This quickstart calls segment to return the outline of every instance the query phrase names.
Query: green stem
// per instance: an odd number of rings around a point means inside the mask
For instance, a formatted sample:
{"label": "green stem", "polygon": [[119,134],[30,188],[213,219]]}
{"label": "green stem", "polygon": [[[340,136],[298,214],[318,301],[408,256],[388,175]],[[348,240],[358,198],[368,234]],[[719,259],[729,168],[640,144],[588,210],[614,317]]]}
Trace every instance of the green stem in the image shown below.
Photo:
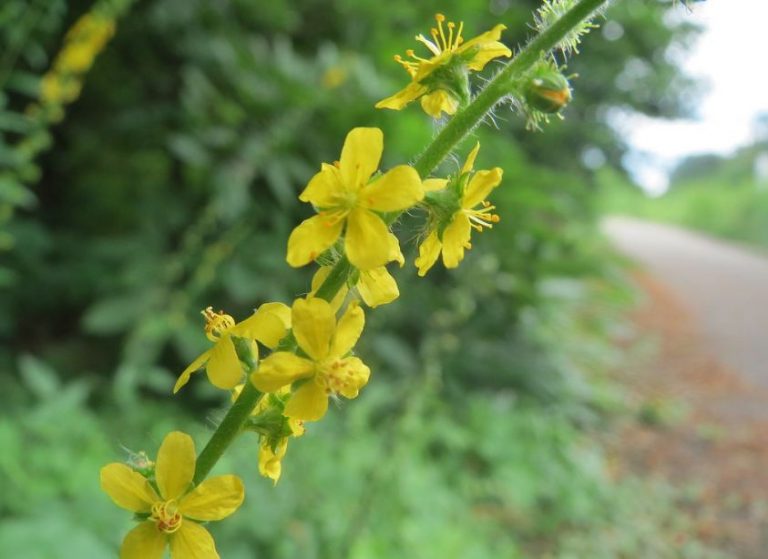
{"label": "green stem", "polygon": [[[241,431],[244,424],[250,416],[262,393],[248,380],[244,385],[243,389],[202,451],[197,459],[193,483],[198,484],[204,480],[232,442]],[[239,358],[247,365],[248,375],[256,369],[257,362],[252,352],[249,341],[238,338],[233,338]]]}
{"label": "green stem", "polygon": [[532,65],[540,59],[541,53],[550,51],[576,26],[609,0],[582,0],[553,24],[528,43],[487,85],[466,108],[458,112],[443,128],[421,155],[417,157],[413,165],[421,177],[427,177],[443,160],[474,128],[478,126],[495,105],[510,93],[510,82],[512,78],[519,76],[529,70]]}
{"label": "green stem", "polygon": [[325,300],[331,302],[336,295],[346,282],[352,270],[352,267],[346,255],[342,255],[340,259],[334,266],[330,273],[323,283],[318,289],[314,296]]}
{"label": "green stem", "polygon": [[[426,149],[415,161],[413,165],[421,177],[427,177],[442,161],[483,119],[496,104],[510,93],[510,79],[524,74],[540,57],[542,52],[550,51],[577,25],[610,0],[582,0],[553,24],[535,38],[506,65],[472,102],[455,115]],[[194,479],[196,485],[205,479],[218,460],[241,430],[254,408],[261,394],[250,382],[246,382],[244,388],[203,450],[198,458]],[[331,301],[347,280],[353,268],[344,254],[315,294],[319,298]],[[250,353],[243,346],[237,345],[239,357],[248,364],[250,372],[255,370],[255,364],[248,359]]]}

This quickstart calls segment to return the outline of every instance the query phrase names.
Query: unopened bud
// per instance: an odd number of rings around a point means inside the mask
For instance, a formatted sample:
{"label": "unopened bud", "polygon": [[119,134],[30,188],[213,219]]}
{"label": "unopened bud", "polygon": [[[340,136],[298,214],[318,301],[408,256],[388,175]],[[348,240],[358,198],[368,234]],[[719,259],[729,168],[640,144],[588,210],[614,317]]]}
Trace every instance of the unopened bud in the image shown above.
{"label": "unopened bud", "polygon": [[571,90],[568,80],[560,72],[553,68],[549,68],[542,71],[536,72],[530,79],[526,85],[524,91],[525,99],[528,104],[532,108],[545,113],[557,113],[571,101]]}

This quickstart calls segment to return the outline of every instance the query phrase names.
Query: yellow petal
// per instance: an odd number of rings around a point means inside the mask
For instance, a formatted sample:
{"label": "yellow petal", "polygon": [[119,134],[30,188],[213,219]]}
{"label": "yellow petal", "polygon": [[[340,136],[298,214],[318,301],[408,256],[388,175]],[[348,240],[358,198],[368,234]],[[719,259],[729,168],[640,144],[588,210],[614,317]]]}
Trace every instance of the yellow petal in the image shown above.
{"label": "yellow petal", "polygon": [[284,413],[286,417],[308,421],[313,421],[321,419],[326,413],[328,405],[328,396],[324,388],[320,386],[312,379],[310,379],[295,391],[286,405]]}
{"label": "yellow petal", "polygon": [[418,275],[422,277],[425,276],[429,269],[433,266],[440,254],[442,244],[439,239],[436,231],[433,230],[421,244],[419,247],[419,255],[414,262],[418,269]]}
{"label": "yellow petal", "polygon": [[448,180],[446,179],[432,178],[428,178],[423,181],[423,187],[426,192],[430,192],[434,191],[441,190],[447,186]]}
{"label": "yellow petal", "polygon": [[163,498],[167,500],[178,499],[190,487],[194,474],[196,457],[194,443],[191,437],[186,433],[175,431],[168,434],[163,441],[157,455],[155,474],[157,486]]}
{"label": "yellow petal", "polygon": [[187,384],[192,374],[198,370],[207,362],[210,357],[211,350],[208,350],[196,358],[180,375],[173,389],[174,394],[178,392],[185,384]]}
{"label": "yellow petal", "polygon": [[474,167],[475,161],[480,148],[480,144],[478,141],[472,150],[471,150],[466,159],[461,171],[461,176],[472,171]]}
{"label": "yellow petal", "polygon": [[309,377],[313,374],[315,367],[314,362],[287,352],[275,352],[261,362],[257,371],[251,375],[250,380],[256,388],[263,392],[274,392],[288,385],[301,378]]}
{"label": "yellow petal", "polygon": [[377,128],[366,128],[360,127],[352,130],[348,133],[343,146],[339,163],[340,174],[347,189],[356,190],[366,184],[368,180],[378,168],[379,163],[383,150],[383,132]]}
{"label": "yellow petal", "polygon": [[469,62],[467,66],[471,71],[482,71],[486,64],[493,59],[501,57],[511,57],[512,53],[508,47],[502,43],[497,41],[491,41],[480,46],[478,51]]}
{"label": "yellow petal", "polygon": [[355,300],[348,307],[346,311],[339,321],[332,342],[329,356],[333,358],[342,357],[351,351],[361,334],[364,327],[365,319],[364,311]]}
{"label": "yellow petal", "polygon": [[207,529],[192,521],[183,521],[179,530],[170,537],[171,559],[219,559],[213,538]]}
{"label": "yellow petal", "polygon": [[125,464],[119,463],[112,463],[102,468],[100,472],[100,482],[102,490],[106,492],[116,505],[132,512],[143,513],[149,513],[153,503],[160,500],[148,480]]}
{"label": "yellow petal", "polygon": [[240,478],[233,475],[222,475],[205,480],[179,501],[179,510],[183,516],[202,521],[211,521],[220,520],[230,515],[239,508],[244,498],[244,487]]}
{"label": "yellow petal", "polygon": [[424,190],[419,175],[413,168],[407,165],[401,165],[392,169],[372,183],[362,188],[359,194],[359,202],[361,206],[380,212],[393,212],[407,209],[424,198]]}
{"label": "yellow petal", "polygon": [[206,368],[210,382],[215,386],[222,389],[231,389],[242,381],[243,375],[243,369],[238,357],[232,340],[228,332],[217,341],[211,351],[211,355]]}
{"label": "yellow petal", "polygon": [[347,375],[345,379],[347,381],[343,386],[340,391],[343,396],[350,399],[357,397],[360,389],[367,384],[370,376],[370,369],[358,357],[349,357],[343,361],[343,367]]}
{"label": "yellow petal", "polygon": [[[333,268],[332,266],[321,266],[311,280],[311,287],[310,296],[314,297],[317,291],[322,285],[327,278]],[[348,292],[348,288],[346,282],[334,297],[330,304],[334,312],[338,311],[343,303]]]}
{"label": "yellow petal", "polygon": [[336,326],[335,314],[329,303],[321,299],[315,298],[308,299],[297,299],[294,303],[292,309],[293,332],[299,346],[313,361],[320,361],[326,357],[330,348],[330,341]]}
{"label": "yellow petal", "polygon": [[267,438],[262,437],[260,444],[258,456],[258,465],[260,474],[273,480],[276,485],[281,475],[281,459],[285,456],[287,449],[288,439],[284,438],[279,441],[276,448],[276,452],[274,452]]}
{"label": "yellow petal", "polygon": [[343,183],[338,169],[332,165],[323,164],[322,170],[313,176],[302,193],[300,194],[299,199],[304,202],[308,202],[319,208],[329,208],[337,206],[344,200],[346,193],[346,189]]}
{"label": "yellow petal", "polygon": [[445,112],[450,115],[454,114],[458,108],[458,100],[450,93],[442,89],[438,89],[426,95],[421,98],[421,104],[424,111],[429,115],[436,119],[441,118],[441,112]]}
{"label": "yellow petal", "polygon": [[388,228],[379,216],[366,209],[359,208],[354,210],[349,214],[345,242],[346,253],[350,262],[360,270],[367,270],[384,265],[390,260],[391,246],[390,234]]}
{"label": "yellow petal", "polygon": [[389,232],[388,240],[389,238],[389,250],[388,261],[396,261],[401,268],[405,264],[405,260],[400,248],[399,242],[397,237],[393,234]]}
{"label": "yellow petal", "polygon": [[503,170],[497,167],[491,170],[478,171],[470,180],[467,186],[461,203],[463,208],[469,209],[476,206],[485,200],[493,189],[499,185],[502,179]]}
{"label": "yellow petal", "polygon": [[357,290],[365,303],[372,308],[392,302],[399,297],[399,292],[397,284],[395,280],[389,273],[384,266],[364,272],[360,272],[360,276],[357,286]]}
{"label": "yellow petal", "polygon": [[141,523],[134,528],[127,534],[122,543],[120,551],[120,559],[162,559],[165,549],[167,539],[165,534],[158,530],[154,522],[146,521]]}
{"label": "yellow petal", "polygon": [[464,213],[458,212],[454,217],[452,222],[448,225],[443,233],[442,241],[443,245],[442,250],[443,262],[446,268],[453,268],[457,267],[464,256],[464,252],[466,247],[469,242],[471,231],[471,227],[469,219]]}
{"label": "yellow petal", "polygon": [[389,97],[378,102],[375,106],[375,108],[383,108],[395,110],[400,110],[408,104],[427,92],[428,88],[427,87],[416,82],[412,82],[402,90]]}
{"label": "yellow petal", "polygon": [[305,433],[305,428],[302,420],[295,419],[291,418],[288,422],[292,432],[292,436],[297,437],[303,436]]}
{"label": "yellow petal", "polygon": [[267,303],[260,306],[252,316],[230,328],[228,334],[250,339],[255,339],[270,348],[276,347],[281,339],[287,334],[287,330],[290,326],[290,307],[281,303]]}
{"label": "yellow petal", "polygon": [[484,44],[496,42],[500,39],[502,33],[507,27],[502,24],[497,24],[494,28],[465,42],[457,49],[456,53],[463,53],[475,47],[483,48]]}
{"label": "yellow petal", "polygon": [[293,267],[303,266],[311,262],[335,243],[341,233],[344,220],[332,218],[324,214],[320,214],[305,220],[293,230],[288,240],[287,261]]}

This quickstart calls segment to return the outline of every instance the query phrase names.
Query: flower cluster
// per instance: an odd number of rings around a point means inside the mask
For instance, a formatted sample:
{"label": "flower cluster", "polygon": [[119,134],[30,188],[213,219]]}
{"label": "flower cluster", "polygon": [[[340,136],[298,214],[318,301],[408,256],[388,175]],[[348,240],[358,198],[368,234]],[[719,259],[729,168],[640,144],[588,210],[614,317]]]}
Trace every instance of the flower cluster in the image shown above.
{"label": "flower cluster", "polygon": [[[234,415],[238,418],[228,441],[241,431],[252,431],[260,436],[256,463],[260,474],[278,483],[290,439],[304,435],[307,422],[319,421],[326,415],[331,401],[356,398],[368,382],[372,371],[354,351],[365,325],[364,304],[372,309],[398,299],[399,287],[386,267],[390,262],[405,263],[400,243],[392,229],[403,214],[427,215],[415,264],[421,277],[441,258],[446,268],[458,267],[470,245],[471,230],[490,228],[500,219],[487,198],[502,180],[502,169],[473,170],[480,146],[473,147],[460,171],[445,178],[422,178],[413,165],[398,165],[386,171],[379,171],[385,137],[379,128],[353,128],[346,136],[338,162],[324,163],[300,194],[299,200],[311,204],[315,214],[301,222],[288,237],[286,260],[293,268],[318,263],[309,293],[288,304],[266,302],[240,323],[224,311],[204,310],[204,333],[212,345],[183,370],[172,389],[175,394],[189,382],[194,372],[204,367],[211,385],[231,392],[234,403],[219,429]],[[178,431],[167,435],[154,462],[141,452],[125,464],[111,464],[102,468],[102,487],[118,505],[136,513],[141,523],[126,536],[120,555],[125,558],[160,557],[168,544],[173,557],[218,557],[210,534],[198,522],[218,520],[236,511],[243,499],[242,483],[235,476],[220,476],[194,485],[196,461],[192,438]],[[463,24],[444,23],[445,18],[438,14],[431,41],[420,34],[417,39],[435,55],[427,61],[408,51],[413,61],[398,59],[412,76],[412,84],[376,106],[398,110],[417,97],[430,115],[453,114],[469,93],[466,80],[469,71],[480,71],[491,59],[512,54],[499,40],[503,24],[466,42],[462,39]],[[555,91],[558,83],[537,78],[538,97],[552,104],[566,94]],[[84,53],[68,55],[69,68],[86,68],[93,60]],[[202,478],[210,470],[209,445],[199,458]]]}

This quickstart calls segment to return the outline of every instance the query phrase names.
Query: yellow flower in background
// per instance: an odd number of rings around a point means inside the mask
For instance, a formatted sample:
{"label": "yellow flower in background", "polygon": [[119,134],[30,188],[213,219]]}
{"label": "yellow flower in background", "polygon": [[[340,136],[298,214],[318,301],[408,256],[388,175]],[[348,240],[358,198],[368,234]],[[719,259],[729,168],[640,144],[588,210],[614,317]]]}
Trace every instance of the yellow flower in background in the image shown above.
{"label": "yellow flower in background", "polygon": [[126,464],[113,462],[100,470],[101,487],[117,505],[146,519],[128,533],[123,541],[120,552],[121,559],[159,559],[163,557],[166,545],[170,545],[172,559],[219,559],[211,533],[199,523],[220,520],[234,513],[242,503],[244,496],[243,482],[235,475],[224,475],[211,478],[194,487],[192,483],[196,463],[194,443],[189,435],[181,432],[171,432],[165,438],[159,450],[156,462],[154,484]]}
{"label": "yellow flower in background", "polygon": [[406,51],[406,55],[413,60],[407,60],[396,54],[395,60],[402,65],[411,77],[413,81],[402,90],[376,104],[376,108],[399,110],[420,97],[423,111],[435,118],[440,118],[442,111],[450,115],[455,113],[459,105],[459,100],[466,94],[460,90],[465,88],[467,70],[481,71],[489,61],[499,57],[511,57],[511,50],[499,41],[502,31],[507,28],[502,24],[496,25],[493,29],[465,42],[462,36],[463,22],[459,22],[458,29],[453,22],[448,22],[444,28],[445,16],[439,13],[435,17],[437,24],[436,28],[431,29],[431,40],[420,34],[415,39],[426,46],[433,56],[428,59],[417,56],[413,50]]}
{"label": "yellow flower in background", "polygon": [[299,347],[307,357],[301,357],[295,354],[281,351],[273,353],[261,362],[258,371],[251,375],[251,382],[261,391],[274,392],[297,381],[301,381],[286,404],[284,413],[287,417],[314,422],[323,417],[327,410],[329,397],[339,394],[347,398],[355,398],[370,377],[370,370],[358,357],[348,356],[361,334],[364,324],[364,312],[356,302],[352,302],[337,323],[334,311],[328,302],[317,298],[297,299],[292,306],[292,318],[293,332]]}
{"label": "yellow flower in background", "polygon": [[174,394],[187,383],[192,373],[205,366],[210,382],[218,388],[230,389],[242,382],[243,370],[236,352],[232,337],[240,337],[251,341],[254,358],[258,357],[258,349],[253,340],[257,340],[269,348],[274,348],[285,335],[290,327],[290,309],[282,303],[267,303],[260,306],[251,317],[237,324],[231,316],[220,312],[214,312],[210,306],[202,312],[206,320],[205,329],[206,336],[215,345],[196,358],[180,375],[173,389]]}
{"label": "yellow flower in background", "polygon": [[339,163],[334,165],[323,164],[321,171],[314,176],[300,196],[301,201],[313,203],[319,214],[306,220],[293,230],[288,241],[287,261],[291,266],[298,267],[310,263],[336,242],[344,232],[345,251],[350,262],[359,270],[371,270],[393,260],[392,255],[399,252],[398,242],[378,212],[399,212],[412,206],[423,198],[423,187],[417,172],[408,165],[398,166],[371,181],[372,176],[378,168],[383,149],[383,134],[379,128],[355,128],[346,136]]}
{"label": "yellow flower in background", "polygon": [[[486,199],[490,192],[500,184],[503,172],[499,167],[473,173],[473,166],[481,144],[477,143],[469,155],[455,183],[459,189],[459,195],[456,205],[446,221],[434,223],[426,238],[419,247],[419,256],[415,261],[419,276],[424,276],[434,264],[441,252],[445,268],[456,268],[464,257],[465,249],[471,249],[470,238],[473,227],[480,233],[485,228],[490,228],[500,220],[499,216],[492,213],[495,208]],[[449,183],[445,180],[432,179],[425,181],[425,188],[432,192],[442,189]]]}
{"label": "yellow flower in background", "polygon": [[66,34],[63,48],[57,55],[51,68],[43,77],[41,82],[40,97],[41,103],[45,105],[64,105],[72,102],[79,96],[82,86],[83,76],[91,67],[96,57],[104,48],[106,44],[113,35],[115,28],[114,20],[102,15],[88,13],[78,19]]}

